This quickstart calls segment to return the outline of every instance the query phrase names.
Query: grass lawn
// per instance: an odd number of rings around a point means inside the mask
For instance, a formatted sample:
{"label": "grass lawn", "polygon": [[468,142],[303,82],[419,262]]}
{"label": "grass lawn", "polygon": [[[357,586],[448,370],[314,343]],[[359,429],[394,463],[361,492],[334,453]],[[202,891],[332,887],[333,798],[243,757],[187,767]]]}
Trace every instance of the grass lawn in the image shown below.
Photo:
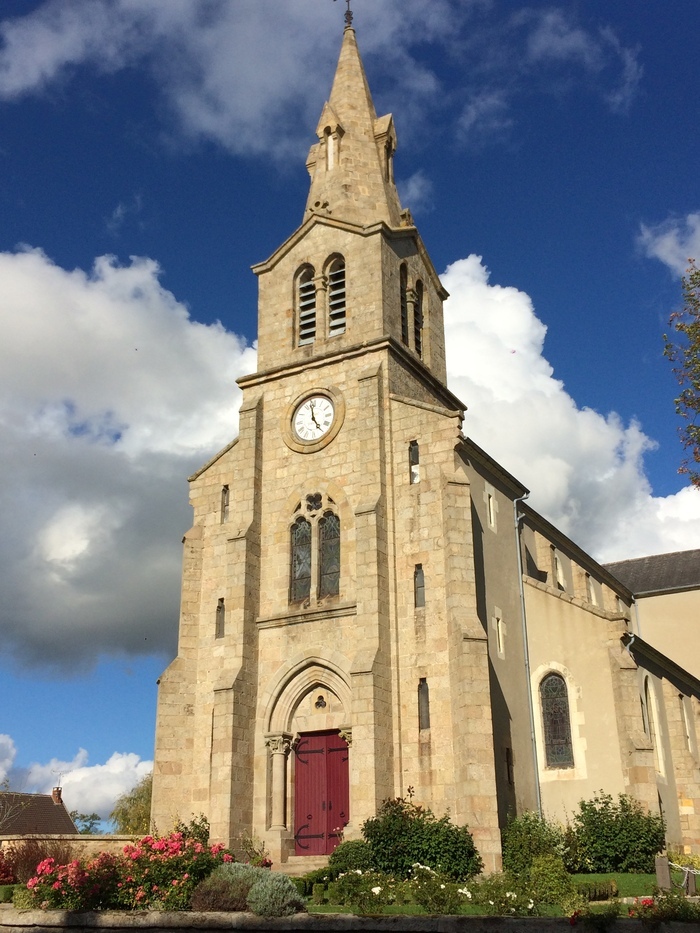
{"label": "grass lawn", "polygon": [[[636,897],[652,895],[656,884],[656,874],[632,874],[610,873],[607,874],[576,874],[572,876],[577,883],[592,883],[615,880],[617,884],[620,897]],[[673,880],[680,881],[680,874]]]}

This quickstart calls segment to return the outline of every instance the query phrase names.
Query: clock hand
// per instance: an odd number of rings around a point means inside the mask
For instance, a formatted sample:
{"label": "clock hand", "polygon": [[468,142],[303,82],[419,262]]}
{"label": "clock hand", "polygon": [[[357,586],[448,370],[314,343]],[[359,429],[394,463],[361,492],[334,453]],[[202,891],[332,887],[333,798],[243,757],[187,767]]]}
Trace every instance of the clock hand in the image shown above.
{"label": "clock hand", "polygon": [[312,402],[310,402],[310,411],[311,417],[316,427],[320,429],[320,426],[315,416],[315,404]]}

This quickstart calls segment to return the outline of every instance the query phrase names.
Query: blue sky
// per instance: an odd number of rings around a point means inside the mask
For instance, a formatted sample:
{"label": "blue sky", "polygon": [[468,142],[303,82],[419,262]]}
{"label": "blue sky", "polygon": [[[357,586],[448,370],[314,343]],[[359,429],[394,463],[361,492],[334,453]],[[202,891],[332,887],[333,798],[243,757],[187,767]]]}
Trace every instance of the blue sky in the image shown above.
{"label": "blue sky", "polygon": [[[320,0],[4,0],[0,9],[0,317],[5,337],[0,348],[0,458],[5,480],[0,496],[0,550],[3,714],[0,725],[0,769],[22,790],[46,790],[60,772],[70,808],[108,813],[112,799],[148,769],[153,750],[156,679],[176,648],[181,536],[190,524],[186,477],[237,433],[237,377],[255,369],[256,283],[249,266],[266,258],[301,222],[308,184],[304,160],[337,62],[345,4]],[[680,477],[674,378],[662,353],[666,320],[680,300],[680,278],[688,256],[700,256],[700,184],[697,171],[698,81],[697,50],[700,10],[696,3],[502,2],[494,0],[353,0],[357,35],[378,112],[393,112],[400,142],[395,164],[399,189],[452,296],[446,310],[451,388],[469,405],[463,429],[532,489],[532,504],[601,560],[700,546],[700,498]]]}

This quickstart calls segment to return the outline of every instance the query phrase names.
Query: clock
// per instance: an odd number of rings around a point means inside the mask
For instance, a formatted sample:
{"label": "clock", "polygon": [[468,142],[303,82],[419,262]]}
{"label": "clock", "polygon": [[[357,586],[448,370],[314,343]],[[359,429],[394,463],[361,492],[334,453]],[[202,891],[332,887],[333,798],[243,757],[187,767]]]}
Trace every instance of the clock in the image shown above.
{"label": "clock", "polygon": [[292,428],[295,436],[301,443],[312,443],[320,440],[330,431],[333,425],[335,414],[334,404],[330,398],[324,395],[312,395],[301,402],[294,411],[292,419]]}

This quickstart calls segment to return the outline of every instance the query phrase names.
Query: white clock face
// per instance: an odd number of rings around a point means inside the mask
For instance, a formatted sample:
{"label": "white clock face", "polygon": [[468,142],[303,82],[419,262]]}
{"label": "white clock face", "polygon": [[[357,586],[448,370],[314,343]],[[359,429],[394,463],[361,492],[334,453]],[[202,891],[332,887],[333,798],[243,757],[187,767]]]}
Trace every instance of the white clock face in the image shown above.
{"label": "white clock face", "polygon": [[297,438],[303,442],[311,442],[322,438],[330,429],[333,423],[334,415],[334,407],[332,401],[327,396],[312,396],[301,403],[296,410],[293,417],[293,429]]}

